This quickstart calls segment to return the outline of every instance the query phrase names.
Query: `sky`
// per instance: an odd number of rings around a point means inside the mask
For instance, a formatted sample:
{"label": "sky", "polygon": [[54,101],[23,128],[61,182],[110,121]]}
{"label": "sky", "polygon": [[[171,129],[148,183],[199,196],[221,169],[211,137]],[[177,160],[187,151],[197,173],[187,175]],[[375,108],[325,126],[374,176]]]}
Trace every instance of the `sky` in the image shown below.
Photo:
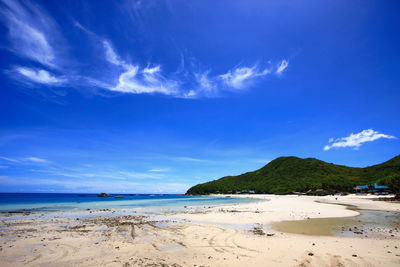
{"label": "sky", "polygon": [[400,154],[400,53],[399,16],[400,2],[396,0],[288,0],[208,1],[182,0],[58,1],[0,0],[0,192],[184,193],[190,186],[229,175],[236,175],[260,168],[277,157],[286,156],[310,157],[342,165],[362,167],[380,163]]}

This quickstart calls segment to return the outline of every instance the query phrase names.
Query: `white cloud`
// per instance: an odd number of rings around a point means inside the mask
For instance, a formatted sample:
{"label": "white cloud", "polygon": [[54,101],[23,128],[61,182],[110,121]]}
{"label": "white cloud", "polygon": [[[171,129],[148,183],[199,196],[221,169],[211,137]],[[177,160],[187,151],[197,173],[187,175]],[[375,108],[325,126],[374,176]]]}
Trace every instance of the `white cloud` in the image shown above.
{"label": "white cloud", "polygon": [[12,51],[22,56],[49,66],[53,66],[55,59],[55,53],[49,42],[48,37],[50,35],[54,35],[54,23],[37,5],[28,1],[21,2],[14,0],[1,0],[4,5],[0,12],[0,18],[6,25],[8,29],[9,39],[12,45]]}
{"label": "white cloud", "polygon": [[349,136],[335,139],[331,138],[329,140],[329,144],[324,147],[325,151],[329,150],[333,148],[350,147],[357,149],[364,143],[374,141],[382,138],[391,139],[395,139],[396,137],[389,135],[383,134],[373,130],[374,129],[368,129],[355,134],[351,133]]}
{"label": "white cloud", "polygon": [[114,50],[111,44],[108,40],[103,40],[103,44],[105,52],[105,59],[111,64],[122,67],[124,70],[119,76],[116,86],[106,87],[108,90],[126,93],[142,94],[143,93],[160,93],[168,95],[173,95],[178,93],[177,88],[177,82],[167,79],[161,75],[161,70],[160,66],[148,67],[142,68],[138,65],[127,64]]}
{"label": "white cloud", "polygon": [[56,77],[48,72],[48,71],[41,69],[34,69],[23,67],[16,67],[15,70],[26,78],[37,83],[46,84],[59,85],[64,82],[64,79]]}
{"label": "white cloud", "polygon": [[196,72],[193,74],[195,81],[195,86],[191,89],[184,93],[182,95],[183,98],[188,98],[209,97],[214,97],[218,96],[218,77],[209,77],[209,72],[211,71],[206,71],[204,72]]}
{"label": "white cloud", "polygon": [[[138,180],[158,179],[165,178],[164,174],[160,173],[144,172],[139,172],[128,170],[111,170],[103,169],[100,167],[94,167],[81,169],[67,168],[63,168],[57,167],[53,165],[52,167],[43,169],[36,169],[31,171],[47,174],[49,174],[54,177],[55,176],[68,177],[82,179],[91,178],[102,179],[125,180],[140,179]],[[44,162],[50,162],[45,160]],[[39,162],[38,160],[34,162]]]}
{"label": "white cloud", "polygon": [[148,170],[150,172],[168,172],[172,169],[168,168],[156,168]]}
{"label": "white cloud", "polygon": [[128,64],[127,64],[122,60],[120,58],[116,53],[113,48],[110,42],[106,40],[103,40],[103,44],[105,51],[106,60],[111,63],[115,65],[123,67],[127,69],[129,68]]}
{"label": "white cloud", "polygon": [[[159,93],[176,97],[187,98],[212,97],[218,96],[220,92],[231,88],[238,89],[251,85],[252,82],[271,73],[270,68],[260,68],[256,65],[249,67],[240,67],[230,70],[223,74],[211,76],[210,70],[202,71],[195,70],[191,72],[189,71],[184,72],[187,77],[192,77],[189,81],[184,77],[173,75],[168,76],[164,75],[160,65],[155,65],[152,67],[143,67],[138,64],[131,64],[121,58],[113,48],[111,42],[107,40],[102,40],[105,53],[105,60],[112,64],[123,68],[123,70],[119,75],[116,85],[102,87],[105,89],[118,92],[138,94],[149,93]],[[288,62],[284,59],[280,64],[278,71],[281,72],[287,67]]]}
{"label": "white cloud", "polygon": [[209,77],[209,71],[205,71],[207,72],[200,73],[196,73],[194,74],[195,78],[201,89],[203,89],[207,91],[212,91],[216,86],[215,82],[211,79]]}
{"label": "white cloud", "polygon": [[0,156],[0,159],[11,162],[16,163],[21,162],[17,159],[6,157],[4,157]]}
{"label": "white cloud", "polygon": [[18,158],[13,158],[0,156],[0,159],[10,162],[23,164],[27,162],[42,163],[48,163],[49,161],[45,159],[36,157],[32,157]]}
{"label": "white cloud", "polygon": [[153,173],[142,173],[131,171],[120,171],[119,174],[123,177],[137,179],[159,179],[164,177],[164,175],[163,174]]}
{"label": "white cloud", "polygon": [[46,163],[50,161],[47,160],[42,158],[32,157],[28,157],[24,158],[24,160],[33,162],[38,163]]}
{"label": "white cloud", "polygon": [[247,82],[248,82],[255,79],[253,78],[265,76],[270,73],[270,69],[258,70],[255,65],[252,67],[242,67],[231,70],[224,74],[218,76],[223,80],[225,84],[229,86],[234,88],[239,89],[245,86]]}
{"label": "white cloud", "polygon": [[152,68],[145,68],[143,71],[144,74],[154,75],[156,73],[160,72],[161,69],[160,66],[156,66]]}
{"label": "white cloud", "polygon": [[[71,61],[62,59],[62,36],[55,21],[35,2],[18,0],[0,0],[4,7],[0,11],[0,22],[3,22],[8,29],[10,45],[10,50],[21,56],[45,65],[46,67],[29,68],[25,67],[16,67],[13,71],[19,75],[11,75],[11,77],[23,82],[29,81],[47,85],[67,85],[73,87],[80,87],[80,86],[114,92],[136,94],[152,94],[156,93],[181,98],[219,97],[224,92],[235,92],[230,89],[241,89],[251,85],[254,81],[272,72],[272,68],[263,68],[256,65],[239,67],[229,70],[225,74],[218,73],[211,75],[211,70],[203,71],[194,64],[185,66],[183,56],[181,56],[181,64],[177,72],[167,72],[158,64],[151,64],[144,66],[139,63],[127,60],[118,53],[110,40],[104,39],[82,25],[77,21],[72,21],[73,25],[89,36],[91,40],[95,40],[97,46],[101,47],[104,52],[102,59],[110,63],[115,68],[104,70],[98,69],[97,64],[92,64],[95,73],[109,73],[98,77],[87,75],[78,75],[61,67],[61,63],[66,64]],[[288,64],[287,60],[282,60],[276,73],[282,73]],[[54,75],[56,68],[58,75]],[[22,75],[26,79],[20,79]]]}
{"label": "white cloud", "polygon": [[89,35],[96,36],[96,34],[89,30],[77,21],[75,20],[73,20],[73,22],[74,26],[81,30],[87,34]]}
{"label": "white cloud", "polygon": [[205,162],[208,160],[196,158],[190,157],[175,157],[170,159],[181,161],[185,161],[198,162]]}
{"label": "white cloud", "polygon": [[[44,186],[45,188],[54,187],[50,189],[59,192],[72,192],[76,193],[80,192],[85,193],[96,193],[105,191],[111,193],[184,193],[190,186],[186,184],[176,183],[145,183],[129,181],[120,181],[117,183],[112,180],[98,179],[88,180],[90,179],[76,181],[78,180],[47,179],[35,179],[20,177],[0,176],[0,183],[8,186],[12,185],[13,186],[28,187],[33,186],[36,188],[40,189],[40,186]],[[44,191],[51,191],[47,189]]]}
{"label": "white cloud", "polygon": [[148,93],[160,93],[168,95],[174,95],[178,94],[177,86],[177,82],[166,79],[157,72],[143,72],[139,66],[134,66],[130,65],[127,71],[124,72],[119,76],[117,85],[114,87],[108,89],[115,91],[126,93],[133,93],[137,94]]}
{"label": "white cloud", "polygon": [[278,65],[277,67],[276,74],[281,74],[285,71],[289,64],[290,63],[286,60],[282,60]]}

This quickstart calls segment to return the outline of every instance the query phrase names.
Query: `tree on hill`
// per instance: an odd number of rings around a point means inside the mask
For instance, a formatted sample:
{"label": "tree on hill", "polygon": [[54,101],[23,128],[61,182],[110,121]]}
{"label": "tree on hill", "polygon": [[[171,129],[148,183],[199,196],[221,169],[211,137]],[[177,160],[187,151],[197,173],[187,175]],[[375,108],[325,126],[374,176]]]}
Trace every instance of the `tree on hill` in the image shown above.
{"label": "tree on hill", "polygon": [[385,185],[390,187],[391,191],[395,193],[395,197],[396,199],[400,199],[400,174],[393,174],[381,179],[377,182],[380,185]]}
{"label": "tree on hill", "polygon": [[382,183],[390,186],[394,191],[398,192],[398,185],[400,173],[400,155],[386,162],[365,168],[357,168],[337,165],[312,158],[303,159],[296,157],[281,157],[274,160],[263,167],[255,171],[246,173],[236,176],[227,176],[219,179],[194,186],[187,191],[188,194],[232,193],[239,191],[253,190],[258,193],[289,194],[293,192],[305,192],[309,191],[314,192],[317,190],[326,194],[337,192],[350,192],[357,185],[372,184],[382,180]]}

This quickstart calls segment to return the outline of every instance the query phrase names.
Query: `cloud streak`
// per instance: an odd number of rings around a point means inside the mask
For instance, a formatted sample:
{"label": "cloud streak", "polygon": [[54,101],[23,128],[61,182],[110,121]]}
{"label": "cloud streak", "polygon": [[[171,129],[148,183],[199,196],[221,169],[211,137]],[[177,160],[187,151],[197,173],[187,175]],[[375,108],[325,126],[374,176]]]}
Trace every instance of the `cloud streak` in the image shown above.
{"label": "cloud streak", "polygon": [[131,67],[122,60],[120,58],[116,53],[113,48],[111,44],[108,40],[103,40],[103,45],[105,52],[106,60],[110,63],[119,66],[126,68],[124,69],[128,69]]}
{"label": "cloud streak", "polygon": [[[102,42],[104,50],[104,59],[111,64],[122,68],[115,86],[106,86],[104,89],[116,92],[136,94],[145,94],[158,93],[171,96],[185,98],[213,97],[218,96],[220,92],[224,90],[233,91],[246,88],[252,85],[255,81],[273,72],[268,68],[260,68],[256,65],[248,67],[238,67],[227,71],[226,73],[212,76],[210,74],[210,70],[203,72],[194,72],[189,76],[195,78],[191,84],[179,77],[168,77],[163,73],[160,65],[155,65],[152,67],[142,67],[138,64],[131,64],[122,59],[114,49],[110,41],[104,39]],[[280,64],[275,72],[280,74],[286,69],[288,62],[284,59]]]}
{"label": "cloud streak", "polygon": [[128,69],[119,76],[117,85],[111,88],[106,88],[113,91],[125,93],[139,94],[150,93],[159,93],[167,95],[179,95],[179,92],[177,88],[177,82],[167,79],[161,75],[159,69],[154,71],[150,72],[146,68],[142,69],[138,66],[129,65]]}
{"label": "cloud streak", "polygon": [[290,63],[286,60],[282,60],[278,65],[275,73],[279,75],[283,73],[287,68],[289,64]]}
{"label": "cloud streak", "polygon": [[51,85],[61,85],[65,80],[62,78],[57,77],[51,74],[47,71],[42,69],[35,69],[23,67],[16,67],[15,69],[17,73],[31,81],[42,84]]}
{"label": "cloud streak", "polygon": [[256,66],[252,66],[254,67],[242,67],[236,68],[227,72],[227,73],[218,76],[222,79],[222,80],[224,84],[228,86],[236,89],[240,89],[247,85],[248,83],[258,77],[262,77],[267,75],[271,72],[270,71],[267,67],[263,70],[258,70]]}
{"label": "cloud streak", "polygon": [[24,158],[24,160],[33,162],[38,163],[48,163],[49,161],[45,159],[36,157],[26,157],[28,158]]}
{"label": "cloud streak", "polygon": [[1,20],[7,25],[9,38],[12,45],[11,50],[20,56],[28,58],[32,60],[48,66],[54,66],[56,57],[55,58],[55,53],[49,41],[48,35],[54,32],[54,23],[50,17],[45,12],[32,2],[24,0],[23,5],[20,1],[2,0],[1,1],[5,7],[1,9]]}
{"label": "cloud streak", "polygon": [[394,139],[397,137],[381,133],[372,129],[367,129],[355,134],[351,133],[349,136],[335,139],[331,138],[328,145],[326,145],[322,150],[327,151],[333,148],[341,148],[350,147],[356,149],[358,149],[363,143],[370,142],[380,139],[384,138],[385,139]]}
{"label": "cloud streak", "polygon": [[36,157],[32,157],[18,158],[12,158],[8,157],[0,156],[0,159],[4,161],[15,163],[25,163],[29,162],[38,163],[49,163],[50,161],[46,159]]}
{"label": "cloud streak", "polygon": [[123,70],[119,76],[116,86],[108,86],[103,89],[105,89],[117,92],[137,94],[150,93],[159,93],[167,95],[176,95],[177,91],[176,87],[178,82],[169,80],[162,75],[160,66],[158,65],[151,67],[140,67],[139,65],[129,64],[120,57],[115,51],[110,41],[106,40],[102,40],[105,56],[105,60],[111,64],[122,68]]}
{"label": "cloud streak", "polygon": [[106,191],[112,193],[184,193],[190,186],[186,184],[176,183],[155,183],[149,184],[131,181],[122,181],[117,183],[112,180],[103,180],[101,179],[80,181],[72,180],[63,180],[47,178],[48,179],[37,179],[33,180],[30,178],[20,177],[0,176],[0,183],[6,186],[16,186],[33,187],[42,186],[46,188],[50,186],[57,189],[58,192],[91,193],[96,193]]}
{"label": "cloud streak", "polygon": [[12,158],[0,156],[0,160],[1,159],[5,161],[16,163],[20,162],[20,160]]}
{"label": "cloud streak", "polygon": [[[217,97],[249,89],[269,74],[280,75],[285,71],[289,63],[286,59],[273,66],[269,63],[270,67],[266,67],[267,64],[240,66],[226,70],[221,73],[213,73],[211,68],[202,69],[189,64],[183,64],[184,60],[183,56],[179,59],[182,63],[178,71],[167,71],[162,64],[150,63],[146,65],[126,59],[118,53],[111,40],[98,35],[75,20],[72,21],[73,28],[90,37],[94,50],[103,49],[103,54],[92,55],[96,61],[105,61],[110,64],[105,69],[103,64],[94,64],[90,62],[92,74],[77,74],[76,65],[87,65],[88,61],[68,65],[71,61],[64,58],[65,54],[60,51],[65,41],[62,37],[55,20],[51,17],[36,3],[30,1],[6,0],[0,0],[2,7],[0,11],[0,21],[8,28],[9,50],[28,61],[25,67],[20,62],[17,66],[13,66],[10,77],[29,85],[33,83],[50,87],[58,86],[65,86],[79,88],[95,88],[94,92],[100,94],[107,92],[122,94],[157,94],[180,98],[206,98]],[[129,51],[124,51],[124,55],[128,54],[129,59]],[[97,73],[104,73],[100,78]],[[34,67],[27,66],[38,65]]]}
{"label": "cloud streak", "polygon": [[168,172],[172,170],[169,168],[154,168],[147,171],[150,172]]}

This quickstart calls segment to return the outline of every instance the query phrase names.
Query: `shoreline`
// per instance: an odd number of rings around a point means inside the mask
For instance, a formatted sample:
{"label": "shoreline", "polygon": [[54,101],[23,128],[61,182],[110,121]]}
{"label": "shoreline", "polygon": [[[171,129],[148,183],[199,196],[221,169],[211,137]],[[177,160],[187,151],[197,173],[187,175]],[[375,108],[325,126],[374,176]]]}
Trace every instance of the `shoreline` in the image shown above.
{"label": "shoreline", "polygon": [[365,209],[386,211],[400,213],[400,204],[380,201],[354,195],[333,197],[258,195],[231,195],[235,197],[250,197],[269,201],[260,201],[230,205],[210,206],[199,212],[188,208],[181,212],[145,216],[128,213],[110,217],[96,212],[100,216],[73,218],[62,217],[46,218],[24,216],[19,219],[1,220],[0,233],[0,257],[3,259],[0,266],[32,266],[55,265],[106,266],[239,266],[245,264],[249,266],[333,266],[353,265],[386,266],[396,266],[400,265],[399,231],[383,232],[381,236],[343,236],[305,235],[276,231],[269,225],[284,221],[304,221],[324,218],[333,219],[358,216],[359,212],[347,209],[343,204],[352,205]]}

